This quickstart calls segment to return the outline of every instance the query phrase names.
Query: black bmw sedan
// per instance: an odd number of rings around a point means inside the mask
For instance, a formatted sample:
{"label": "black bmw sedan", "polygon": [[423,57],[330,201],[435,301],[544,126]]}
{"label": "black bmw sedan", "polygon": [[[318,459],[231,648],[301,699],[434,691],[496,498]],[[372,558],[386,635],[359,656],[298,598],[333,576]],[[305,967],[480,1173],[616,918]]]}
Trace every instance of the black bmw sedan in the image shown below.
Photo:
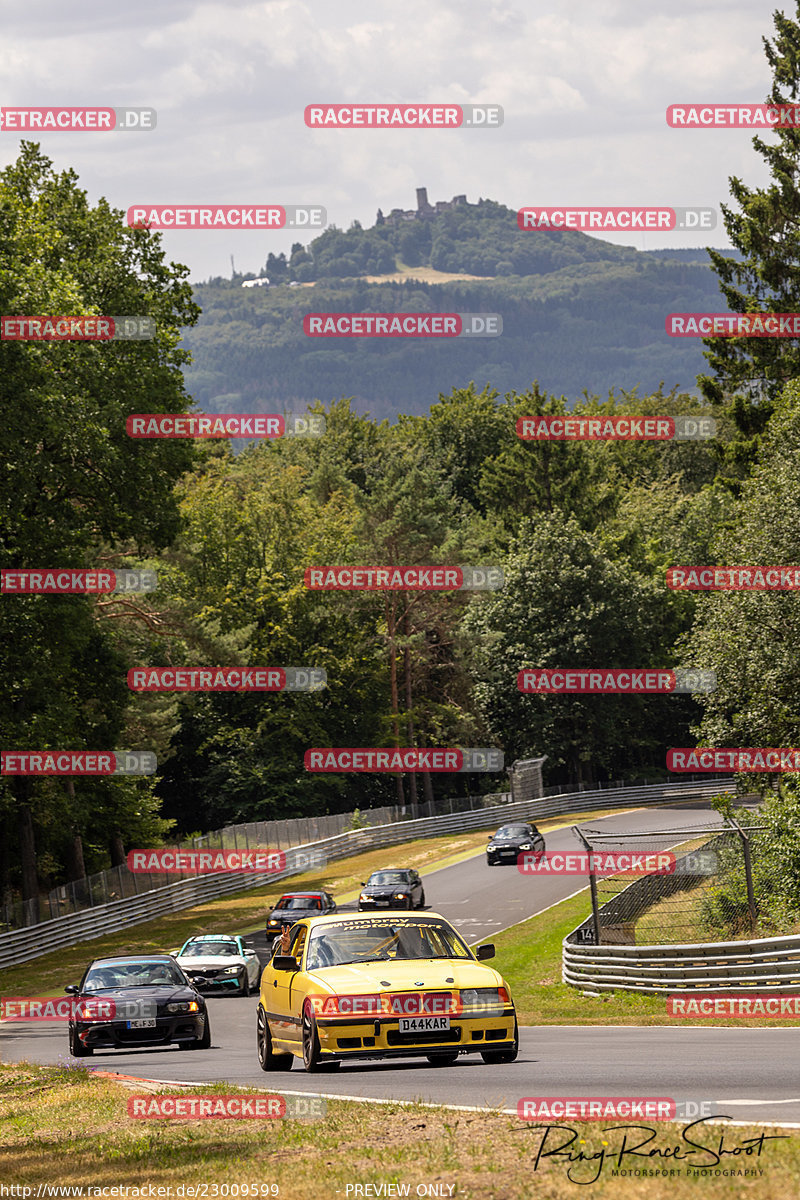
{"label": "black bmw sedan", "polygon": [[74,997],[73,1012],[69,1022],[69,1050],[74,1057],[91,1056],[95,1049],[119,1049],[176,1044],[182,1049],[205,1049],[211,1046],[211,1031],[205,1000],[190,984],[180,967],[169,954],[115,956],[96,959],[88,967],[80,984],[67,986],[64,991]]}
{"label": "black bmw sedan", "polygon": [[412,869],[382,869],[372,873],[362,887],[358,903],[359,911],[371,910],[379,908],[409,909],[425,907],[425,897],[422,881],[418,873]]}
{"label": "black bmw sedan", "polygon": [[545,851],[545,840],[535,825],[522,823],[513,823],[504,826],[491,836],[486,850],[488,866],[504,863],[516,864],[520,853]]}

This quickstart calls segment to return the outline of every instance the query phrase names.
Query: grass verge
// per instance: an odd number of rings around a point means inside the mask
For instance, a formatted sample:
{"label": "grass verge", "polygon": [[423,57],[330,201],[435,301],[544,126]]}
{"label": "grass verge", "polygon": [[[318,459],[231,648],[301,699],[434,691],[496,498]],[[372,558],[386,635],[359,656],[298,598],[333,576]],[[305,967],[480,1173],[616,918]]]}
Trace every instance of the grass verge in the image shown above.
{"label": "grass verge", "polygon": [[[686,1174],[687,1165],[712,1167],[714,1154],[681,1144],[681,1126],[659,1123],[652,1145],[664,1152],[675,1145],[694,1156],[686,1164],[669,1157],[624,1157],[621,1170],[639,1170],[639,1177],[613,1177],[616,1160],[574,1162],[548,1157],[535,1162],[545,1130],[506,1114],[398,1104],[376,1105],[329,1100],[325,1117],[315,1120],[135,1120],[127,1117],[127,1101],[134,1090],[108,1079],[95,1077],[84,1068],[38,1067],[24,1063],[0,1067],[0,1142],[4,1184],[29,1187],[34,1197],[39,1186],[117,1188],[116,1196],[148,1195],[148,1188],[163,1187],[162,1196],[277,1196],[294,1200],[319,1200],[319,1196],[431,1195],[486,1200],[565,1200],[576,1195],[576,1183],[594,1181],[592,1196],[607,1200],[617,1197],[696,1200],[699,1184],[708,1198],[743,1194],[760,1200],[794,1200],[800,1191],[800,1138],[795,1131],[771,1128],[707,1126],[693,1131],[694,1141],[718,1150],[721,1136],[727,1153],[713,1173],[701,1179]],[[573,1146],[587,1156],[620,1150],[625,1131],[610,1132],[607,1123],[567,1123],[578,1132]],[[735,1149],[764,1133],[785,1139],[763,1142],[760,1155]],[[226,1085],[204,1088],[204,1094],[253,1094]],[[568,1140],[564,1127],[550,1131],[548,1150]]]}

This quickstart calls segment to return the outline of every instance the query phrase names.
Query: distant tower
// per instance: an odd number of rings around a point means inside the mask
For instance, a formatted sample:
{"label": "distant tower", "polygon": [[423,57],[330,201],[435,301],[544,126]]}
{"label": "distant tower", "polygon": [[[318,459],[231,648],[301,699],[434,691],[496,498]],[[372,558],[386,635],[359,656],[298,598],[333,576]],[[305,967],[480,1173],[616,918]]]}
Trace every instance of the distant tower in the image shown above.
{"label": "distant tower", "polygon": [[416,188],[417,206],[417,212],[426,212],[426,213],[431,211],[431,206],[428,201],[426,187]]}

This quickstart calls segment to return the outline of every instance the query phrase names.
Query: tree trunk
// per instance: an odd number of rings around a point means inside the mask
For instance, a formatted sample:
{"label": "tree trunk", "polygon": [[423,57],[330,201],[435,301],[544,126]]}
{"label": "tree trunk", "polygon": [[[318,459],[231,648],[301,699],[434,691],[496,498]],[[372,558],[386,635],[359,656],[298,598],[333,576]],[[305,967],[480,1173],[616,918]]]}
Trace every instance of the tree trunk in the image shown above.
{"label": "tree trunk", "polygon": [[84,879],[86,875],[81,834],[75,831],[67,844],[67,850],[66,855],[68,880],[76,882]]}
{"label": "tree trunk", "polygon": [[110,847],[111,863],[112,867],[123,866],[127,864],[127,858],[122,837],[120,832],[116,831],[112,836],[110,840]]}
{"label": "tree trunk", "polygon": [[18,821],[21,869],[22,897],[27,906],[25,920],[25,924],[36,924],[40,918],[39,904],[39,894],[34,829],[31,811],[27,801],[27,783],[23,783],[24,800],[19,808]]}
{"label": "tree trunk", "polygon": [[[399,748],[400,741],[399,718],[399,699],[396,652],[396,598],[395,594],[389,594],[385,600],[390,664],[390,676],[392,723],[395,746]],[[405,808],[405,797],[402,773],[398,772],[396,777],[397,804]]]}
{"label": "tree trunk", "polygon": [[[413,702],[411,671],[411,657],[408,643],[409,631],[409,611],[407,598],[404,592],[402,596],[405,605],[403,615],[403,629],[405,641],[403,654],[406,708],[408,714],[408,738],[410,747],[415,745],[415,730],[413,718],[411,714]],[[417,816],[418,796],[416,774],[411,773],[409,779],[411,802],[414,809],[414,815]]]}

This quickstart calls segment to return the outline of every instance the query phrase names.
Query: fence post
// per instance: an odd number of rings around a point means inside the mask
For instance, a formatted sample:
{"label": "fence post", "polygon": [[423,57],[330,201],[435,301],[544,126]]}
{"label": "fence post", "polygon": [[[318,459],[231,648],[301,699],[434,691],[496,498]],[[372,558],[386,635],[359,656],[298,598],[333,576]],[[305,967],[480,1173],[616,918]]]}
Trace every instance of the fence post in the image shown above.
{"label": "fence post", "polygon": [[592,908],[592,912],[595,940],[595,945],[599,946],[601,944],[600,937],[600,926],[598,902],[595,877],[592,862],[592,848],[580,830],[578,826],[572,826],[572,831],[578,838],[589,855],[589,882]]}
{"label": "fence post", "polygon": [[754,935],[757,931],[757,911],[752,878],[752,869],[749,839],[744,830],[734,818],[727,818],[739,835],[742,845],[750,921],[751,931]]}

